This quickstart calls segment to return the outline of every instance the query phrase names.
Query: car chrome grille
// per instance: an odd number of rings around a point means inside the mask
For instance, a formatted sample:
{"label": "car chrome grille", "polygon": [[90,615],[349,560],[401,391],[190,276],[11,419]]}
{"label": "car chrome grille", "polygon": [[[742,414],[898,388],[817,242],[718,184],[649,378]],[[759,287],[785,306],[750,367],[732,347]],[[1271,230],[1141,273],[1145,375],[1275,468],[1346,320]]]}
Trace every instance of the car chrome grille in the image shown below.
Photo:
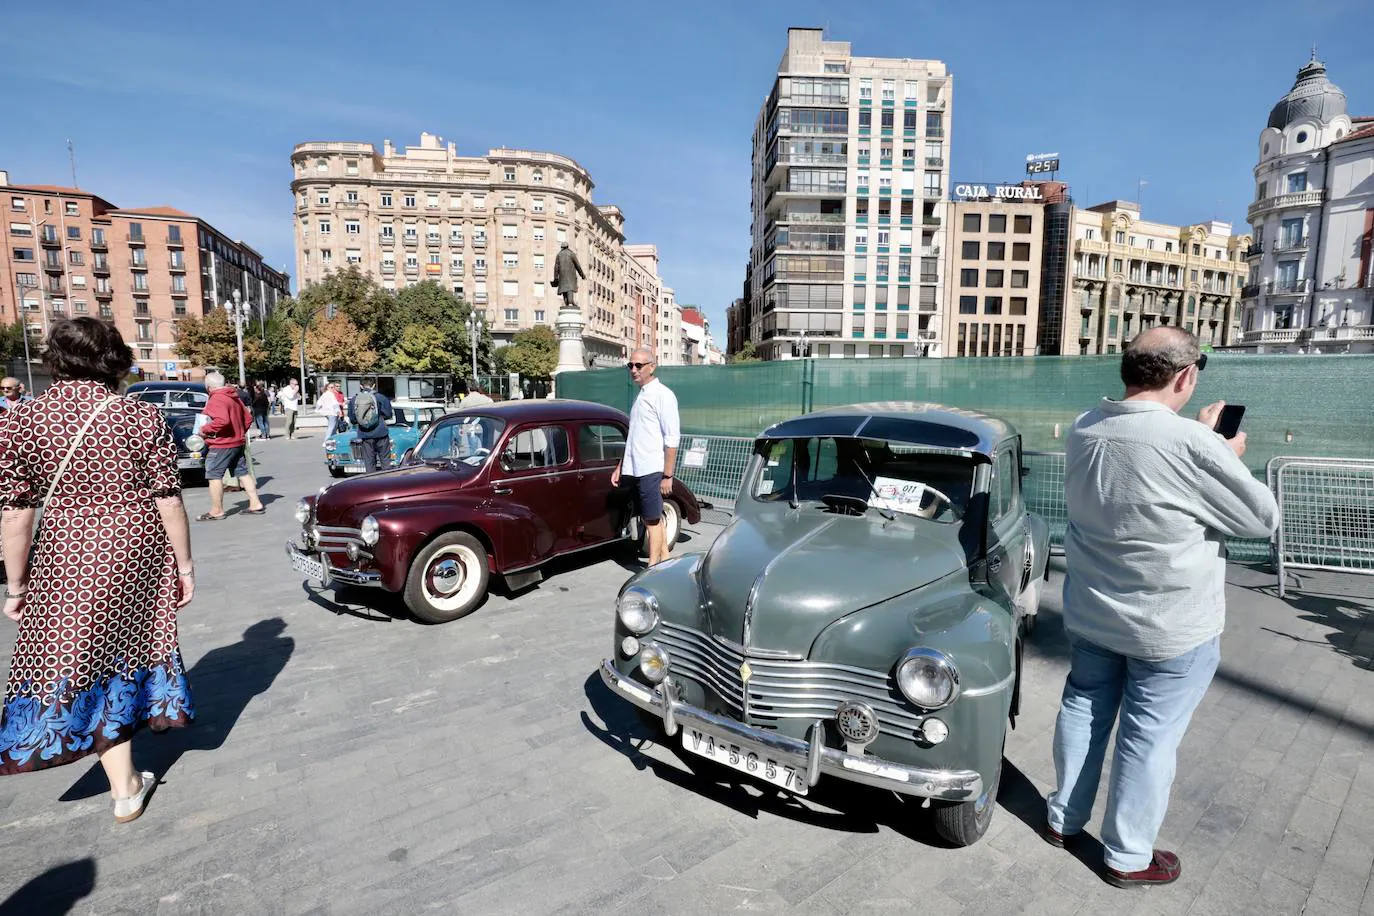
{"label": "car chrome grille", "polygon": [[361,549],[367,549],[360,536],[360,530],[355,528],[331,527],[316,525],[313,530],[315,540],[318,545],[318,549],[342,553],[350,543],[356,543]]}
{"label": "car chrome grille", "polygon": [[[898,691],[894,679],[887,673],[830,663],[764,658],[742,652],[699,631],[663,622],[655,638],[670,654],[670,671],[708,687],[751,724],[774,728],[781,719],[831,719],[842,701],[865,702],[878,714],[880,731],[896,737],[910,737],[919,727],[923,717],[911,710]],[[740,668],[747,660],[751,673],[746,694]]]}
{"label": "car chrome grille", "polygon": [[360,440],[355,437],[350,443],[350,451],[354,460],[362,462],[363,458],[362,449],[362,444]]}

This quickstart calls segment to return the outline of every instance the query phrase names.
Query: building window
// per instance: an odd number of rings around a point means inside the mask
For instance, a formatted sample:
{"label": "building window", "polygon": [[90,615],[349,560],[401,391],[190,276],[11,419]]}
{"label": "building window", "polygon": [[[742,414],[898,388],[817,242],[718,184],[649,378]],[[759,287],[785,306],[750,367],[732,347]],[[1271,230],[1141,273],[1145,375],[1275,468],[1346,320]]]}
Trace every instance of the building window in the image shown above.
{"label": "building window", "polygon": [[1307,172],[1297,172],[1287,176],[1287,193],[1301,193],[1307,190]]}
{"label": "building window", "polygon": [[1001,296],[986,296],[984,299],[984,314],[989,315],[998,315],[1002,314],[1002,303],[1003,301]]}
{"label": "building window", "polygon": [[316,159],[316,171],[319,173],[327,173],[329,169],[328,162],[326,159]]}
{"label": "building window", "polygon": [[925,172],[923,182],[923,196],[928,197],[938,197],[942,195],[941,180],[941,173],[937,172]]}
{"label": "building window", "polygon": [[542,169],[536,168],[532,170],[531,179],[533,183],[543,183],[543,173]]}
{"label": "building window", "polygon": [[83,252],[75,250],[68,251],[68,261],[70,265],[76,266],[80,266],[84,264],[84,256]]}
{"label": "building window", "polygon": [[1032,217],[1028,214],[1020,214],[1014,216],[1014,232],[1017,234],[1028,234],[1032,232]]}
{"label": "building window", "polygon": [[541,225],[532,227],[532,237],[534,242],[543,242],[545,238],[545,227]]}
{"label": "building window", "polygon": [[11,210],[16,211],[23,211],[26,209],[25,202],[25,198],[21,197],[11,197]]}
{"label": "building window", "polygon": [[359,220],[345,220],[345,228],[346,234],[357,235],[361,233],[361,225]]}
{"label": "building window", "polygon": [[144,237],[141,223],[130,223],[128,227],[129,238],[131,242],[142,242]]}
{"label": "building window", "polygon": [[332,249],[322,249],[320,253],[321,255],[321,261],[325,264],[332,263]]}
{"label": "building window", "polygon": [[79,226],[68,226],[66,232],[68,240],[81,240],[81,230]]}
{"label": "building window", "polygon": [[380,230],[380,234],[383,239],[394,239],[394,227],[391,225],[383,225]]}
{"label": "building window", "polygon": [[320,234],[331,234],[332,231],[331,220],[321,218],[318,223],[318,230]]}
{"label": "building window", "polygon": [[346,201],[350,203],[354,203],[358,202],[359,198],[358,192],[355,190],[348,190],[346,193]]}
{"label": "building window", "polygon": [[146,291],[148,287],[147,273],[137,272],[132,275],[132,281],[133,289],[137,291]]}
{"label": "building window", "polygon": [[977,232],[981,231],[981,214],[975,213],[965,213],[963,216],[963,225],[962,227],[964,232]]}
{"label": "building window", "polygon": [[146,249],[136,249],[131,252],[131,262],[134,267],[146,267],[147,263],[146,253]]}
{"label": "building window", "polygon": [[988,220],[988,232],[993,233],[1005,233],[1007,226],[1007,219],[1005,214],[990,214]]}
{"label": "building window", "polygon": [[437,192],[431,192],[427,194],[427,201],[426,205],[427,209],[439,209],[439,196]]}
{"label": "building window", "polygon": [[[360,249],[346,249],[346,261],[350,264],[361,264],[361,253]],[[174,280],[178,278],[175,276]]]}
{"label": "building window", "polygon": [[319,189],[317,193],[317,204],[323,206],[327,206],[330,201],[329,193],[327,189]]}
{"label": "building window", "polygon": [[511,322],[518,321],[519,316],[517,308],[508,308],[504,310],[504,317],[506,321]]}
{"label": "building window", "polygon": [[486,196],[483,194],[474,194],[473,199],[473,209],[481,211],[486,209]]}
{"label": "building window", "polygon": [[545,297],[546,285],[542,282],[537,282],[533,284],[533,296],[537,299],[541,299]]}
{"label": "building window", "polygon": [[1006,250],[1006,243],[1002,242],[989,242],[987,245],[987,260],[1005,260]]}
{"label": "building window", "polygon": [[518,238],[518,224],[502,224],[502,238],[507,239],[514,239]]}
{"label": "building window", "polygon": [[566,201],[560,198],[555,201],[556,214],[559,216],[566,216]]}
{"label": "building window", "polygon": [[[1021,242],[1013,243],[1013,254],[1012,259],[1015,261],[1030,261],[1030,243]],[[1119,271],[1120,269],[1118,260],[1116,269]]]}
{"label": "building window", "polygon": [[980,258],[980,242],[966,240],[961,243],[961,257],[966,260],[976,260]]}
{"label": "building window", "polygon": [[1114,231],[1114,242],[1117,244],[1125,244],[1126,238],[1126,233],[1123,231]]}
{"label": "building window", "polygon": [[978,297],[975,295],[963,295],[959,297],[959,314],[977,314],[977,309]]}
{"label": "building window", "polygon": [[404,229],[404,237],[408,240],[414,240],[418,238],[417,227],[413,224],[407,224]]}
{"label": "building window", "polygon": [[393,206],[392,194],[389,192],[383,192],[380,196],[380,207],[389,208]]}
{"label": "building window", "polygon": [[507,182],[512,182],[516,181],[516,168],[508,166],[504,168],[504,180]]}
{"label": "building window", "polygon": [[985,277],[985,286],[991,288],[1001,288],[1004,284],[1004,270],[987,270]]}
{"label": "building window", "polygon": [[410,208],[414,208],[416,205],[416,195],[413,193],[407,193],[403,195],[403,207]]}
{"label": "building window", "polygon": [[510,270],[518,269],[518,254],[514,252],[507,252],[503,254],[503,269]]}
{"label": "building window", "polygon": [[359,174],[358,161],[356,160],[346,160],[346,175],[355,176]]}
{"label": "building window", "polygon": [[406,254],[405,266],[407,270],[418,270],[418,255],[411,253]]}
{"label": "building window", "polygon": [[1028,270],[1011,270],[1010,286],[1013,288],[1028,288]]}
{"label": "building window", "polygon": [[965,268],[960,270],[960,283],[961,287],[970,288],[978,286],[979,272],[977,269]]}
{"label": "building window", "polygon": [[1027,297],[1011,297],[1009,303],[1010,309],[1009,314],[1015,316],[1025,316],[1027,312],[1028,301]]}

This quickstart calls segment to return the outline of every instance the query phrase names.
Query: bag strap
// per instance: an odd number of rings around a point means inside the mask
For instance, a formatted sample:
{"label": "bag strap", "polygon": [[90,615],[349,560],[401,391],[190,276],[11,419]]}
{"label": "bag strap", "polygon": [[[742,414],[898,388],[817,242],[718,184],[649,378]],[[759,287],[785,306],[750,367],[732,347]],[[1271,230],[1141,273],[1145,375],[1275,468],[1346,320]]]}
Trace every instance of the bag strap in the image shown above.
{"label": "bag strap", "polygon": [[58,483],[64,474],[72,458],[84,439],[91,426],[101,413],[111,404],[118,400],[119,395],[110,395],[107,399],[100,403],[88,417],[75,436],[71,445],[60,463],[43,500],[35,514],[33,529],[36,534],[43,513],[54,493]]}

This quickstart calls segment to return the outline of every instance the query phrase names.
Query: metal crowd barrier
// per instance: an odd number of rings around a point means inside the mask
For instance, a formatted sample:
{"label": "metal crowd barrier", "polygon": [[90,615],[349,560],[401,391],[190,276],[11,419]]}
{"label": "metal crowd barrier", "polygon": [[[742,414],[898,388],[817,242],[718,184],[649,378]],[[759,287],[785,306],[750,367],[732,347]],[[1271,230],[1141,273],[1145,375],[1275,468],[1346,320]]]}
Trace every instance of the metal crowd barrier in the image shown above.
{"label": "metal crowd barrier", "polygon": [[753,454],[753,439],[746,437],[714,436],[683,433],[678,453],[675,474],[700,500],[714,510],[727,515],[732,514],[740,485]]}
{"label": "metal crowd barrier", "polygon": [[1023,496],[1029,510],[1041,516],[1047,522],[1052,555],[1062,555],[1064,538],[1067,526],[1067,514],[1065,502],[1065,455],[1061,452],[1046,452],[1024,451],[1023,456]]}
{"label": "metal crowd barrier", "polygon": [[1280,521],[1272,558],[1277,569],[1279,598],[1285,597],[1288,571],[1295,569],[1312,569],[1374,575],[1374,460],[1283,456],[1270,460],[1265,470],[1279,504]]}

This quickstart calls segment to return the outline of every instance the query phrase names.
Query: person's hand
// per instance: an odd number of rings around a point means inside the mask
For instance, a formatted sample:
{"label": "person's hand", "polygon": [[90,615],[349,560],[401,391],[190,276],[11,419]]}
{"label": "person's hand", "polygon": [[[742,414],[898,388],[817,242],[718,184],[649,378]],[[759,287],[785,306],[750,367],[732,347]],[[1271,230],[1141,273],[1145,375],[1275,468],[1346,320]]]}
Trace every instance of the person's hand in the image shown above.
{"label": "person's hand", "polygon": [[1197,419],[1209,429],[1215,429],[1218,420],[1222,409],[1226,406],[1226,401],[1218,401],[1204,407],[1199,411]]}
{"label": "person's hand", "polygon": [[195,591],[195,584],[194,573],[187,574],[183,575],[179,573],[178,578],[179,598],[175,607],[179,609],[186,606],[192,601]]}
{"label": "person's hand", "polygon": [[672,494],[672,478],[666,476],[661,479],[660,486],[661,495],[666,497]]}
{"label": "person's hand", "polygon": [[1238,432],[1233,438],[1224,440],[1229,447],[1233,450],[1238,457],[1243,457],[1246,450],[1247,436],[1245,432]]}
{"label": "person's hand", "polygon": [[4,615],[15,622],[19,622],[22,615],[22,608],[25,601],[25,594],[13,597],[6,597],[3,608]]}
{"label": "person's hand", "polygon": [[611,481],[611,485],[614,487],[618,487],[620,483],[621,473],[619,465],[618,465],[612,470]]}

